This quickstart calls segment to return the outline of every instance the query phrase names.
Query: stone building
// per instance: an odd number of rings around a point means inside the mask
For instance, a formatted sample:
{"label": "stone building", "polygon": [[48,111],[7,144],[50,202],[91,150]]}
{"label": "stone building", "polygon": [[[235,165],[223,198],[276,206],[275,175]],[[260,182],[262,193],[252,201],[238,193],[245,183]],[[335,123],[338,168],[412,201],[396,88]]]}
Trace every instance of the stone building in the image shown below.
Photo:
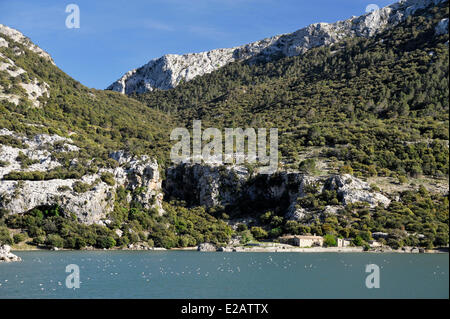
{"label": "stone building", "polygon": [[337,247],[346,247],[350,246],[351,242],[350,240],[345,239],[341,238],[337,238]]}
{"label": "stone building", "polygon": [[295,235],[291,236],[284,236],[279,238],[280,242],[283,243],[289,244],[294,246],[303,247],[323,246],[323,238],[322,236],[310,235]]}

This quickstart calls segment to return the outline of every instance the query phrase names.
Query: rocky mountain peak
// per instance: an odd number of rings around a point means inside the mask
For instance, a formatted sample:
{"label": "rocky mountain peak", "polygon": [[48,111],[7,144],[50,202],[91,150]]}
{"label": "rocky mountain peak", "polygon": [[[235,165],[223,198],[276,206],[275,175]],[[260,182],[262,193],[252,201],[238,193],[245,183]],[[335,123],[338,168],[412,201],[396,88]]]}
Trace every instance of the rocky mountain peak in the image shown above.
{"label": "rocky mountain peak", "polygon": [[445,0],[402,0],[391,5],[360,16],[333,23],[315,23],[292,33],[274,36],[255,42],[232,48],[224,48],[203,52],[180,55],[168,54],[153,60],[139,68],[129,71],[107,88],[124,94],[141,93],[158,89],[167,90],[175,87],[183,81],[189,81],[198,76],[210,73],[232,62],[250,59],[262,59],[269,61],[275,55],[294,56],[303,54],[311,48],[331,45],[345,38],[352,37],[371,37],[387,27],[396,25],[417,11],[440,3]]}

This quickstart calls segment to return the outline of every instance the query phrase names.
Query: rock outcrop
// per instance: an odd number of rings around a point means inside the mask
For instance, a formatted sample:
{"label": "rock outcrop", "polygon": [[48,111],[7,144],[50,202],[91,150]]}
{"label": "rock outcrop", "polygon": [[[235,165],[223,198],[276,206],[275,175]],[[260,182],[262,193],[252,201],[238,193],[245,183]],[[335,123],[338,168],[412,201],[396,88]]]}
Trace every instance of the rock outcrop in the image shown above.
{"label": "rock outcrop", "polygon": [[385,206],[389,205],[390,201],[387,197],[379,193],[372,191],[372,190],[369,184],[353,176],[348,174],[338,175],[330,177],[325,183],[324,188],[328,190],[335,190],[341,199],[344,205],[357,202],[364,202],[369,203],[372,207],[378,205],[376,204],[381,204]]}
{"label": "rock outcrop", "polygon": [[[19,31],[1,24],[0,25],[0,47],[3,46],[9,47],[8,41],[5,40],[4,36],[8,37],[13,41],[21,44],[28,48],[28,49],[51,62],[53,65],[54,62],[50,55],[39,47],[32,43],[30,39],[25,36]],[[12,48],[16,48],[15,51],[17,55],[23,54],[22,53],[17,46]]]}
{"label": "rock outcrop", "polygon": [[[96,223],[105,224],[108,213],[113,209],[117,188],[122,187],[128,191],[126,200],[138,202],[146,209],[155,208],[162,214],[162,182],[157,161],[146,156],[137,157],[122,151],[113,152],[109,156],[117,162],[117,168],[100,168],[97,172],[87,174],[77,179],[72,178],[64,179],[52,178],[30,179],[18,180],[10,177],[12,173],[42,172],[44,174],[62,165],[55,159],[58,153],[70,152],[75,153],[80,150],[71,139],[55,135],[40,134],[33,137],[27,137],[2,128],[0,135],[9,137],[12,142],[0,146],[0,155],[2,162],[0,169],[0,207],[11,214],[23,213],[37,207],[58,205],[63,212],[74,213],[81,222],[88,224]],[[350,175],[336,175],[327,179],[308,176],[297,172],[278,172],[274,174],[259,174],[256,169],[252,176],[246,167],[240,166],[216,166],[184,163],[167,169],[163,188],[168,197],[174,197],[186,201],[188,205],[201,205],[207,208],[218,206],[240,206],[258,210],[271,209],[284,212],[287,219],[298,220],[311,213],[297,205],[297,199],[305,196],[308,185],[316,184],[317,191],[326,190],[335,190],[344,205],[355,202],[366,202],[373,206],[379,204],[388,205],[390,200],[382,194],[372,191],[369,185],[361,180]],[[22,165],[21,159],[26,158],[30,163],[26,166]],[[327,212],[336,213],[335,207],[328,207]],[[114,181],[108,181],[103,178],[106,173]],[[76,156],[72,161],[73,166],[78,164]],[[81,184],[85,187],[81,190],[76,186]]]}
{"label": "rock outcrop", "polygon": [[41,107],[50,96],[50,88],[49,84],[43,81],[39,81],[35,76],[16,65],[14,61],[17,56],[24,54],[23,46],[52,63],[55,64],[49,54],[34,44],[20,32],[16,30],[0,24],[0,48],[5,47],[10,48],[12,52],[9,57],[4,54],[0,53],[0,71],[6,72],[11,78],[15,78],[14,82],[16,82],[15,87],[12,83],[8,84],[4,82],[0,86],[0,100],[5,100],[18,106],[22,99],[28,100],[33,107]]}
{"label": "rock outcrop", "polygon": [[11,247],[8,245],[3,245],[1,246],[0,247],[0,262],[14,262],[21,261],[21,258],[10,252]]}
{"label": "rock outcrop", "polygon": [[442,19],[436,26],[435,29],[435,33],[436,35],[440,35],[445,34],[449,32],[448,30],[448,26],[449,20],[448,18],[444,18],[446,19]]}
{"label": "rock outcrop", "polygon": [[[24,97],[31,102],[34,107],[41,107],[40,97],[48,98],[50,97],[49,88],[51,87],[45,82],[41,82],[33,77],[27,80],[22,80],[26,77],[20,75],[29,76],[27,72],[23,69],[17,66],[14,61],[10,59],[1,53],[0,54],[0,71],[6,71],[10,77],[14,78],[21,76],[20,79],[18,84],[24,92]],[[9,87],[4,87],[0,85],[0,100],[6,100],[17,105],[18,105],[22,96],[14,93],[7,93],[3,92],[11,88],[11,84],[9,84]],[[0,41],[0,45],[3,43],[9,43]]]}
{"label": "rock outcrop", "polygon": [[195,206],[200,205],[210,208],[216,206],[238,206],[242,209],[261,210],[277,210],[284,213],[286,218],[290,220],[299,220],[312,213],[298,205],[298,199],[303,197],[313,189],[317,192],[322,192],[326,190],[335,190],[340,202],[335,205],[325,207],[323,214],[336,214],[346,204],[358,202],[366,202],[372,207],[381,204],[385,206],[389,205],[390,201],[387,197],[380,193],[373,191],[367,183],[353,176],[346,174],[327,177],[314,177],[295,172],[287,172],[283,171],[272,174],[257,174],[251,177],[245,167],[235,166],[230,167],[193,164],[181,164],[166,170],[166,178],[162,185],[167,198],[173,197],[185,201],[189,205]]}
{"label": "rock outcrop", "polygon": [[198,251],[207,252],[217,251],[217,247],[214,244],[210,243],[201,243],[197,248]]}
{"label": "rock outcrop", "polygon": [[236,166],[217,166],[194,164],[184,164],[172,167],[166,169],[166,179],[163,184],[166,193],[174,197],[181,198],[186,201],[189,205],[203,205],[207,207],[211,207],[219,205],[226,206],[231,204],[235,201],[241,187],[246,181],[248,177],[248,171],[244,167]]}
{"label": "rock outcrop", "polygon": [[[156,208],[162,214],[162,204],[161,179],[157,162],[147,156],[135,157],[120,151],[111,154],[111,158],[115,159],[120,165],[115,168],[100,168],[97,173],[84,175],[79,179],[17,180],[3,178],[10,172],[46,172],[61,165],[58,161],[54,160],[52,154],[59,152],[78,151],[78,147],[72,144],[72,140],[55,135],[40,134],[29,138],[4,129],[0,133],[11,137],[23,144],[23,148],[18,146],[0,145],[0,157],[2,161],[0,168],[0,207],[11,214],[24,213],[36,207],[57,205],[65,212],[75,213],[79,221],[87,224],[98,223],[102,224],[108,213],[113,210],[116,189],[121,186],[130,191],[126,200],[139,202],[145,208]],[[18,160],[19,153],[32,160],[33,164],[24,168]],[[114,178],[114,183],[102,181],[103,173],[107,173]],[[76,190],[76,185],[81,183],[88,189],[81,192]]]}
{"label": "rock outcrop", "polygon": [[129,71],[107,88],[124,94],[141,93],[158,89],[167,90],[175,87],[183,81],[189,81],[198,76],[210,73],[234,61],[252,60],[269,60],[276,56],[294,56],[303,54],[311,48],[322,46],[329,46],[345,38],[352,37],[371,37],[388,27],[392,27],[403,21],[409,16],[421,9],[444,2],[444,0],[403,0],[384,8],[367,13],[359,17],[355,17],[334,23],[316,23],[289,34],[278,35],[238,47],[217,49],[205,52],[180,55],[170,54],[152,60],[140,68]]}

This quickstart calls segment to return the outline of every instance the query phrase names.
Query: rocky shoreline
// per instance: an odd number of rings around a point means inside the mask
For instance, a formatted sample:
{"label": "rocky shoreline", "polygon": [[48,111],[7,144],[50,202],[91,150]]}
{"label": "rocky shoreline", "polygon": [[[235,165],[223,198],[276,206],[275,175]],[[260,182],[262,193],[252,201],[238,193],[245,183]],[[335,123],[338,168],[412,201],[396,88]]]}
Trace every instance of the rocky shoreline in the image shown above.
{"label": "rocky shoreline", "polygon": [[[416,247],[403,247],[395,250],[387,246],[366,250],[362,247],[298,247],[286,244],[253,245],[218,246],[211,243],[203,243],[197,246],[167,249],[160,247],[150,247],[136,244],[120,248],[104,249],[89,247],[81,249],[81,251],[187,251],[210,252],[268,252],[272,253],[281,252],[316,253],[414,253],[425,253],[429,254],[440,253],[448,253],[448,247],[432,249],[427,249]],[[11,247],[7,245],[0,247],[0,261],[16,261],[20,261],[20,257],[10,253]],[[49,248],[37,247],[34,249],[15,249],[15,251],[37,251],[41,250],[50,251],[72,251],[75,249],[57,248]],[[9,256],[8,260],[4,256]],[[7,251],[4,255],[1,253]],[[5,250],[3,247],[7,247]]]}
{"label": "rocky shoreline", "polygon": [[197,251],[204,252],[288,252],[321,253],[325,252],[340,253],[359,253],[363,252],[372,253],[448,253],[448,248],[428,249],[413,247],[403,247],[396,250],[389,247],[380,247],[375,249],[365,250],[364,247],[310,247],[306,248],[302,247],[297,247],[289,245],[254,246],[239,246],[217,247],[213,244],[209,243],[203,243],[197,247]]}
{"label": "rocky shoreline", "polygon": [[10,252],[11,248],[9,245],[4,245],[0,246],[0,262],[16,262],[21,261],[21,258],[17,256]]}

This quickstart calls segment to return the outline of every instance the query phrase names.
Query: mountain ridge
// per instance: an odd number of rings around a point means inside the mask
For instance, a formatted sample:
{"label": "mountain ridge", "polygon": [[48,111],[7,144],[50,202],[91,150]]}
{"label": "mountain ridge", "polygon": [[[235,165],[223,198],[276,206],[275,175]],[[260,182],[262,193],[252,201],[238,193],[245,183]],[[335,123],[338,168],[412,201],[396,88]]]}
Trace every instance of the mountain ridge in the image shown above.
{"label": "mountain ridge", "polygon": [[[50,61],[54,66],[55,64],[50,54],[45,51],[41,48],[32,42],[29,38],[24,35],[19,31],[2,24],[0,24],[0,34],[10,37],[14,41],[20,43],[28,47],[32,51],[36,53],[40,56]],[[0,37],[0,47],[8,47],[9,45],[8,41]],[[21,54],[17,49],[16,48],[16,53]]]}
{"label": "mountain ridge", "polygon": [[388,26],[394,26],[419,10],[445,1],[443,0],[402,0],[388,6],[357,17],[331,23],[315,23],[291,33],[278,35],[254,42],[231,48],[223,48],[197,53],[190,53],[181,55],[173,54],[168,54],[150,61],[141,67],[129,71],[116,81],[106,88],[125,94],[142,93],[156,89],[168,90],[175,87],[184,81],[189,81],[198,76],[210,73],[232,62],[253,59],[271,60],[273,56],[294,56],[303,54],[310,49],[315,47],[332,45],[347,37],[371,37]]}

